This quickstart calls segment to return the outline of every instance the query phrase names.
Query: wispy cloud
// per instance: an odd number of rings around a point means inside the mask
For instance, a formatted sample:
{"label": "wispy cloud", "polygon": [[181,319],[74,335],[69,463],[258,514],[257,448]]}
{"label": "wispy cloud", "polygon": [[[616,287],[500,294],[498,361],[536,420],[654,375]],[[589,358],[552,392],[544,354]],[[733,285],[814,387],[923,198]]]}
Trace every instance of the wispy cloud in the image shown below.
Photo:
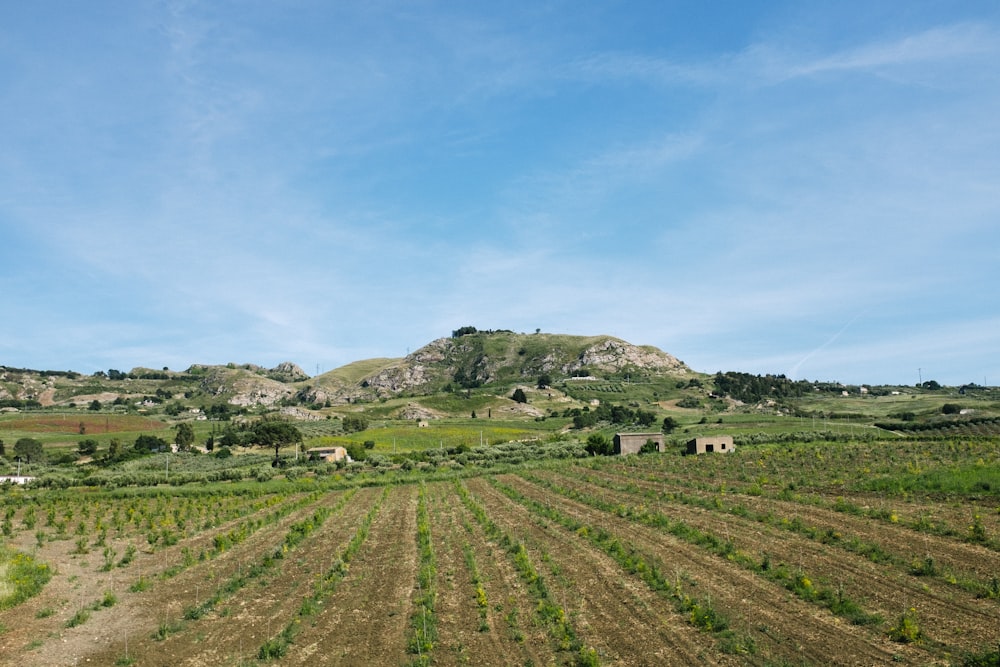
{"label": "wispy cloud", "polygon": [[[66,40],[81,9],[42,21],[0,9],[0,34],[11,82],[0,94],[0,257],[6,258],[0,306],[31,326],[23,341],[0,351],[11,357],[175,364],[207,360],[336,364],[365,356],[393,356],[462,325],[616,335],[658,345],[702,369],[749,368],[835,377],[910,368],[909,354],[969,367],[981,349],[999,350],[996,339],[973,335],[977,323],[995,304],[1000,133],[1000,91],[994,62],[1000,47],[995,16],[969,10],[945,19],[914,9],[907,27],[869,24],[862,31],[834,30],[836,11],[802,9],[818,33],[807,41],[792,20],[764,7],[734,18],[731,35],[718,32],[708,14],[681,27],[668,23],[650,5],[619,11],[550,4],[527,8],[421,5],[303,3],[283,8],[168,1],[89,17],[87,39]],[[967,343],[952,354],[949,340]]]}
{"label": "wispy cloud", "polygon": [[841,71],[878,71],[891,68],[931,65],[935,63],[945,63],[972,58],[993,57],[1000,51],[1000,36],[993,27],[972,23],[965,23],[933,28],[918,33],[881,41],[876,41],[814,59],[797,62],[797,58],[770,58],[766,56],[761,60],[773,63],[777,62],[778,66],[765,68],[778,78],[789,78]]}

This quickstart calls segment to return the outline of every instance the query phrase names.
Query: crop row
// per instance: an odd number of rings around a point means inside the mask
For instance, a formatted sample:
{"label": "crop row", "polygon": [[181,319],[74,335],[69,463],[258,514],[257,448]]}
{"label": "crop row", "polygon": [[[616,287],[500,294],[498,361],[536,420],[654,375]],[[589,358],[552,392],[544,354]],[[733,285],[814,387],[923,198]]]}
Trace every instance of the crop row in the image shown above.
{"label": "crop row", "polygon": [[[976,545],[921,538],[929,551],[901,551],[907,529],[900,527],[887,531],[866,530],[852,536],[852,531],[866,524],[848,519],[841,524],[813,525],[813,518],[777,514],[787,503],[769,507],[751,496],[741,500],[721,495],[699,495],[652,483],[637,482],[639,465],[629,466],[628,475],[597,475],[581,467],[561,467],[551,472],[521,473],[519,477],[549,492],[616,517],[674,535],[756,575],[782,585],[801,599],[825,607],[855,623],[879,627],[892,638],[897,636],[900,625],[913,622],[914,615],[908,610],[913,604],[937,632],[933,639],[922,642],[922,646],[972,646],[1000,630],[997,622],[997,579],[996,558],[983,559]],[[544,504],[531,506],[536,513],[544,514],[552,508]],[[882,618],[897,619],[895,623],[882,624]],[[951,560],[952,565],[943,567],[938,562]],[[893,539],[887,543],[879,534]]]}

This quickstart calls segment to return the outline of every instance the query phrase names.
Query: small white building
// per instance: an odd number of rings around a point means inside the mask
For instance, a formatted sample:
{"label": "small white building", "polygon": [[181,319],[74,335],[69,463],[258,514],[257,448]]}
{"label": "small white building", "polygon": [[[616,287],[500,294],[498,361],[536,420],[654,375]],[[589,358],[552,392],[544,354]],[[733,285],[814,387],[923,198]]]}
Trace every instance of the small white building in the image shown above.
{"label": "small white building", "polygon": [[34,477],[17,475],[10,475],[8,476],[0,476],[0,484],[6,483],[13,484],[23,485],[34,480]]}

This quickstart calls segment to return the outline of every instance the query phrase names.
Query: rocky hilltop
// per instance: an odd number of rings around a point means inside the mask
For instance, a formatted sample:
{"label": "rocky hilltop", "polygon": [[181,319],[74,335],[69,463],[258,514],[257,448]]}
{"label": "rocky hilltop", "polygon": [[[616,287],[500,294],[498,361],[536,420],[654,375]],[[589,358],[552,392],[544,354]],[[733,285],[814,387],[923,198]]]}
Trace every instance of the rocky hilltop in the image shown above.
{"label": "rocky hilltop", "polygon": [[[682,361],[654,347],[635,345],[610,336],[585,337],[549,334],[521,334],[503,332],[478,332],[438,339],[401,359],[385,360],[381,367],[361,378],[352,386],[336,385],[341,394],[336,399],[369,399],[403,393],[422,394],[451,389],[536,381],[540,376],[547,376],[553,381],[575,376],[622,377],[638,377],[653,375],[685,375],[692,372]],[[320,375],[313,393],[321,392],[330,399],[328,389],[335,385]]]}
{"label": "rocky hilltop", "polygon": [[137,368],[125,374],[114,370],[87,375],[72,372],[38,371],[0,367],[0,407],[16,408],[18,403],[41,403],[45,405],[79,405],[93,401],[127,403],[177,401],[192,405],[225,403],[239,407],[343,404],[404,395],[414,396],[491,386],[503,387],[547,378],[550,383],[573,377],[619,379],[688,374],[692,371],[678,359],[652,346],[638,346],[612,336],[577,336],[539,333],[520,334],[509,331],[478,331],[468,326],[449,337],[437,339],[405,357],[359,361],[311,378],[295,363],[286,362],[270,369],[251,364],[195,365],[182,372]]}

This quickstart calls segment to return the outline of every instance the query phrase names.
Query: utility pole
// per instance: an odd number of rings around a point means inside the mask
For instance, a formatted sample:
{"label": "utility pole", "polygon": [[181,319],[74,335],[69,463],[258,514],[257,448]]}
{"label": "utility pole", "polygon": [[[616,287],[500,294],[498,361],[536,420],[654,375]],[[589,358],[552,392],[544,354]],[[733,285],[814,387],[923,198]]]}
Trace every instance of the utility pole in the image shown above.
{"label": "utility pole", "polygon": [[920,368],[918,368],[918,375],[919,383],[922,387],[922,369]]}

